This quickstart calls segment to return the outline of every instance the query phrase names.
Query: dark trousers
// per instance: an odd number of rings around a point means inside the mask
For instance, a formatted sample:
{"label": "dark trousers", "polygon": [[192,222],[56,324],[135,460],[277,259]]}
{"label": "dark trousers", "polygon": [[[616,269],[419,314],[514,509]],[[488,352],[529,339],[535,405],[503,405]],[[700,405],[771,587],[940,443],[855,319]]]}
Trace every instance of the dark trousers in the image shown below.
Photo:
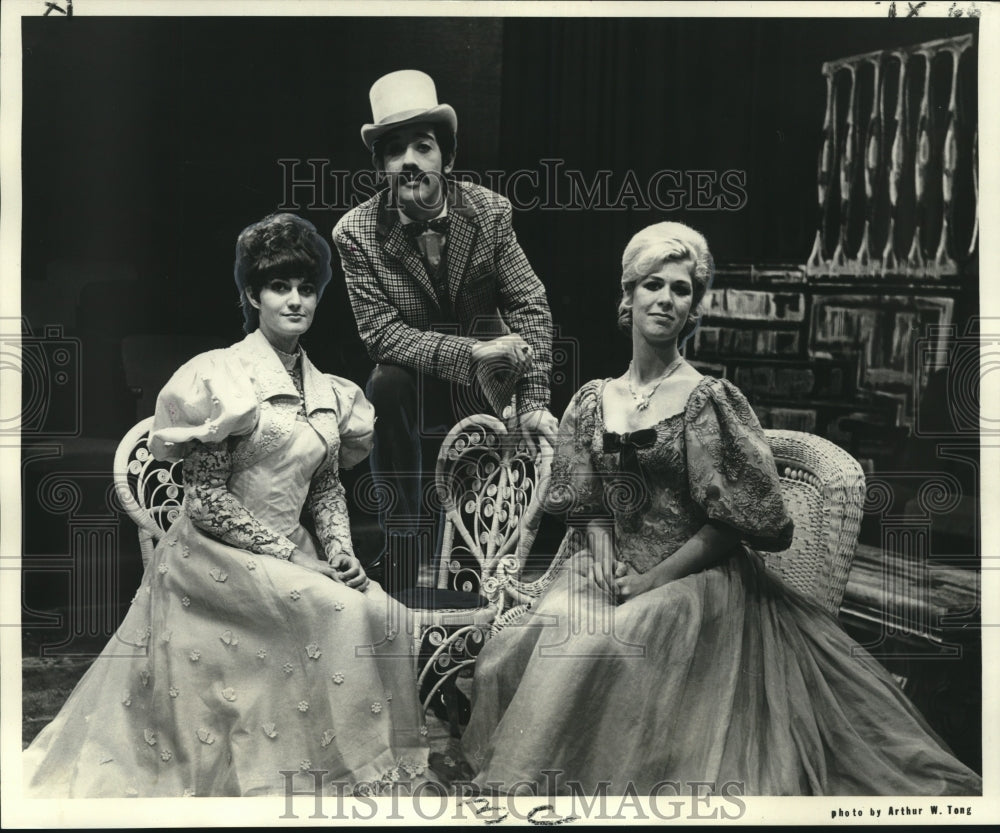
{"label": "dark trousers", "polygon": [[437,453],[442,440],[458,420],[468,415],[488,410],[482,398],[470,387],[452,383],[396,365],[381,364],[376,366],[368,379],[365,392],[375,409],[376,417],[374,445],[370,458],[372,476],[378,495],[379,521],[384,537],[382,560],[386,587],[389,591],[415,586],[420,566],[436,554],[443,520],[439,502],[434,495],[434,477]]}

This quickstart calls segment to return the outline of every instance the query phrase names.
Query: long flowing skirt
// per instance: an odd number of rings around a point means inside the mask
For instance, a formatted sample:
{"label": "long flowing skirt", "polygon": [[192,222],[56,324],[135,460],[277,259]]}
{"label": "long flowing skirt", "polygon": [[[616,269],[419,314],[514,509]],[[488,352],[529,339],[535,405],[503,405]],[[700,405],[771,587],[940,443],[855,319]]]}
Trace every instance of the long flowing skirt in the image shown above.
{"label": "long flowing skirt", "polygon": [[297,789],[313,789],[319,777],[328,791],[366,791],[395,780],[423,780],[428,751],[416,693],[407,610],[392,600],[373,582],[365,594],[289,562],[248,553],[204,536],[183,515],[156,549],[129,612],[114,637],[86,673],[62,709],[23,754],[26,793],[37,797],[212,796],[283,794],[290,783]]}
{"label": "long flowing skirt", "polygon": [[765,571],[758,555],[748,555],[655,589],[616,607],[572,560],[538,603],[518,624],[504,629],[486,644],[477,662],[472,719],[462,743],[482,789],[498,792],[592,793],[603,783],[614,793],[657,791],[706,792],[692,783],[705,782],[746,795],[895,795],[980,794],[981,778],[951,755],[883,667],[845,634],[831,615]]}

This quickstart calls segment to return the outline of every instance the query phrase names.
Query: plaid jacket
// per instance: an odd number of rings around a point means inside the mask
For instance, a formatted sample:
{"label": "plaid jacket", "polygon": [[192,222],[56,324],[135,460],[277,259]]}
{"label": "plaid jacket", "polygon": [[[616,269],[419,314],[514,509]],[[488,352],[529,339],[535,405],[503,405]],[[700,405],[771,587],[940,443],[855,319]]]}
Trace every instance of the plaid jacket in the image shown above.
{"label": "plaid jacket", "polygon": [[519,334],[533,349],[532,373],[516,381],[508,374],[487,374],[481,366],[475,370],[478,384],[498,414],[505,407],[516,387],[518,413],[549,406],[552,322],[544,288],[518,244],[511,223],[512,209],[508,200],[481,186],[455,182],[449,183],[449,229],[446,242],[447,286],[453,314],[447,316],[441,309],[430,278],[416,248],[405,235],[395,210],[388,207],[388,190],[384,190],[344,215],[333,231],[359,333],[373,361],[404,366],[459,383],[470,384],[473,377],[471,350],[478,340],[512,332]]}

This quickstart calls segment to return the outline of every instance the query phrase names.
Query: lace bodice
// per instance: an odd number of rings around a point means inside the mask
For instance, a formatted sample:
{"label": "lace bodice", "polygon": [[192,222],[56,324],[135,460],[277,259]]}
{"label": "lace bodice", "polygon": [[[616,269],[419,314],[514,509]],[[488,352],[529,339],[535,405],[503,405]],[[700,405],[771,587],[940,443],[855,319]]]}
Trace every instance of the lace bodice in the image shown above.
{"label": "lace bodice", "polygon": [[348,467],[368,455],[374,423],[373,410],[358,387],[348,380],[319,373],[303,352],[281,358],[258,330],[233,347],[198,355],[179,369],[160,393],[149,446],[158,458],[184,459],[185,512],[200,529],[229,544],[256,553],[287,559],[298,546],[313,549],[299,519],[304,506],[312,517],[322,555],[353,554],[344,490],[338,476],[338,467]]}
{"label": "lace bodice", "polygon": [[640,472],[623,471],[621,451],[606,451],[603,392],[608,380],[589,381],[576,395],[563,418],[550,489],[550,508],[567,513],[568,523],[581,524],[593,519],[607,518],[614,521],[619,557],[643,573],[673,553],[707,522],[723,523],[737,530],[744,541],[760,549],[783,550],[791,541],[792,523],[785,510],[775,465],[759,422],[741,392],[729,382],[705,376],[692,392],[684,410],[653,425],[656,440],[634,448]]}

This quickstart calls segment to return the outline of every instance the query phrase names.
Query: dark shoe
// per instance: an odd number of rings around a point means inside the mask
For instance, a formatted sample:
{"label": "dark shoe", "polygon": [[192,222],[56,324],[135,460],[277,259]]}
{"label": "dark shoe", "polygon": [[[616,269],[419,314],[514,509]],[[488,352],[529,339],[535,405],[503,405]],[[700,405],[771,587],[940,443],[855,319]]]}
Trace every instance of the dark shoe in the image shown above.
{"label": "dark shoe", "polygon": [[[468,725],[471,715],[471,703],[465,695],[452,685],[444,684],[431,699],[429,706],[433,713],[443,722],[447,723],[452,730],[452,736],[460,736],[462,728]],[[423,690],[430,687],[425,684],[421,692],[421,699],[426,695]],[[427,680],[438,681],[433,675],[428,675]]]}

